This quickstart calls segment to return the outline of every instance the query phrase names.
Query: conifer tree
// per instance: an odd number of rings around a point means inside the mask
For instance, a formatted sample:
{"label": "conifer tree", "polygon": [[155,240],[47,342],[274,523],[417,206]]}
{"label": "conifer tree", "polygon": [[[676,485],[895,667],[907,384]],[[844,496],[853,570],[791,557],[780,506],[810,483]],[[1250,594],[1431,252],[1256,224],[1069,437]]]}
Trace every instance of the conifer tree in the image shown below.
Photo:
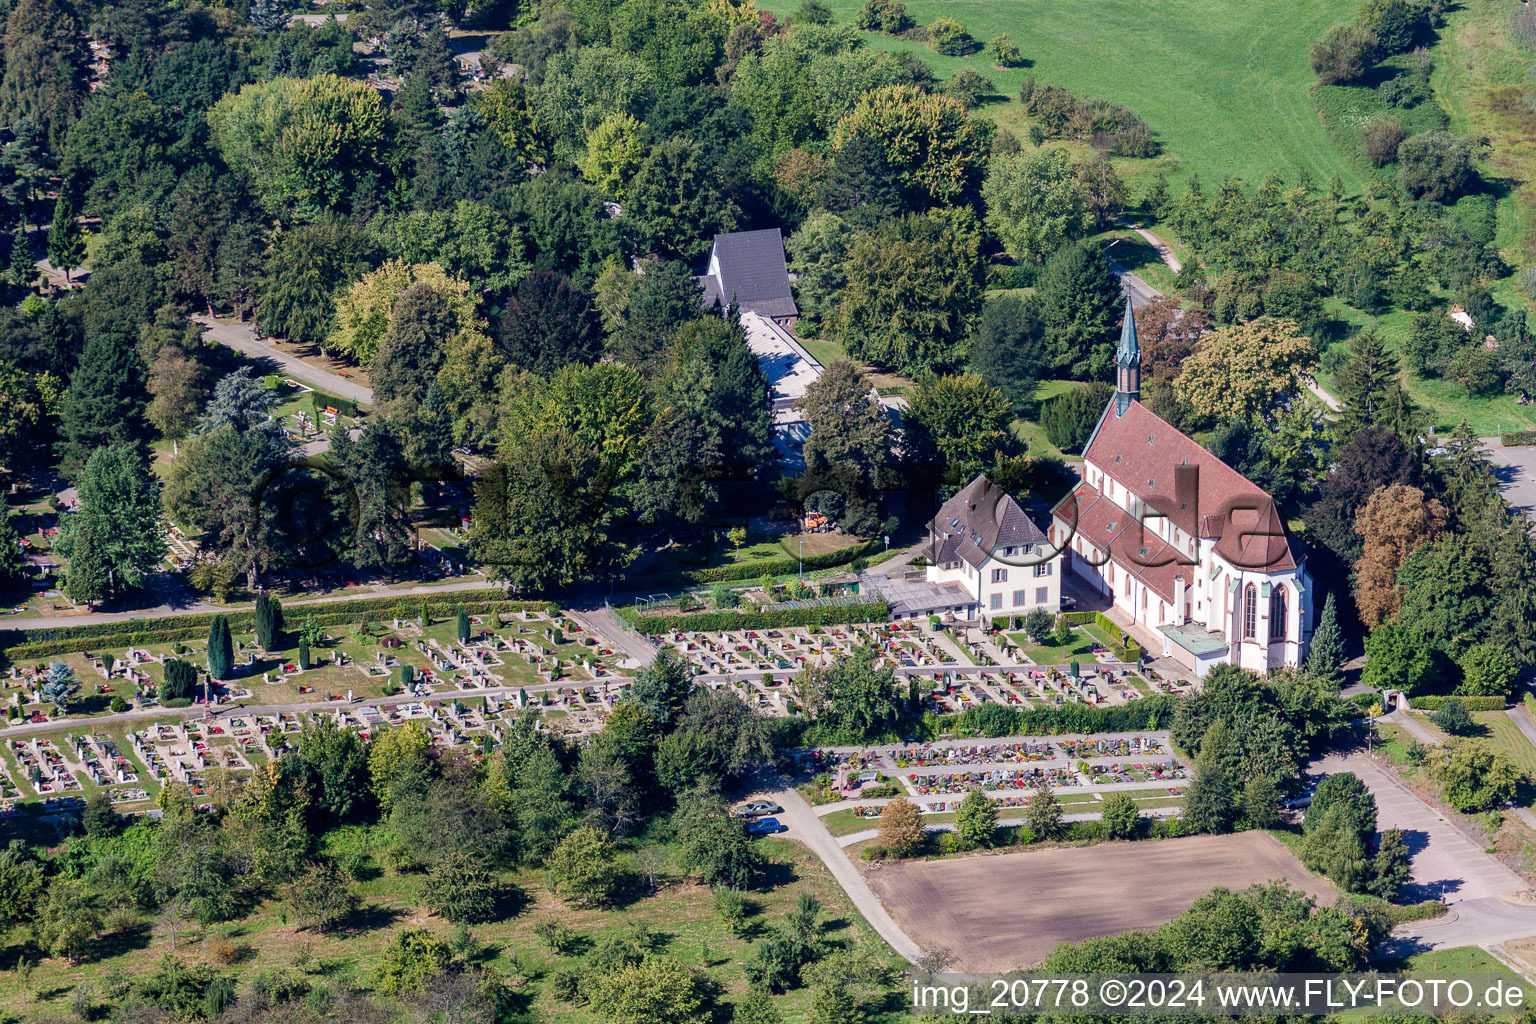
{"label": "conifer tree", "polygon": [[1336,689],[1342,686],[1343,680],[1344,646],[1336,611],[1335,597],[1331,592],[1326,599],[1312,638],[1305,668],[1310,675]]}
{"label": "conifer tree", "polygon": [[470,622],[468,614],[464,607],[461,604],[458,609],[457,624],[457,635],[460,642],[465,644],[469,640],[470,634]]}
{"label": "conifer tree", "polygon": [[222,680],[230,678],[233,666],[232,638],[227,617],[221,614],[215,616],[210,624],[208,644],[208,671],[212,678]]}

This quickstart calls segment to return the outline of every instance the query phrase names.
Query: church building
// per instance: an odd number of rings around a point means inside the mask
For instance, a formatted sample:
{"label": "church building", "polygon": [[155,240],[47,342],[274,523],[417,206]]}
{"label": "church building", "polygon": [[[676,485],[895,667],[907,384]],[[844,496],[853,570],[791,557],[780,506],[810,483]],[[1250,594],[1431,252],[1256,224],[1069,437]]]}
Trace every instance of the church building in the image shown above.
{"label": "church building", "polygon": [[1304,659],[1313,624],[1311,584],[1300,545],[1288,538],[1274,501],[1268,494],[1140,403],[1141,357],[1129,300],[1116,357],[1116,388],[1083,452],[1082,481],[1054,508],[1049,540],[1061,552],[1065,569],[1091,585],[1125,615],[1163,638],[1162,653],[1202,676],[1214,664],[1229,663],[1263,673],[1275,666],[1296,666]]}

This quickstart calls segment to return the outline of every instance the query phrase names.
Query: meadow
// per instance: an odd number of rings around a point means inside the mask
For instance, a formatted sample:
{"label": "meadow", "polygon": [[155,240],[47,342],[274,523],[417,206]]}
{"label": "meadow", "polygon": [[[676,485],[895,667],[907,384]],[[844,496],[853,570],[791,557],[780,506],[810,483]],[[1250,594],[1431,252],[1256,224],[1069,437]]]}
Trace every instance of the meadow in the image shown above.
{"label": "meadow", "polygon": [[[1351,192],[1362,185],[1361,176],[1330,139],[1308,94],[1314,80],[1308,64],[1310,40],[1353,14],[1354,0],[1296,0],[1290,3],[1245,3],[1240,0],[1098,0],[1090,6],[1071,0],[910,1],[905,5],[916,23],[926,25],[941,14],[961,21],[980,45],[1002,33],[1021,49],[1026,67],[996,68],[982,50],[964,58],[939,55],[923,43],[867,34],[869,46],[917,53],[944,79],[967,66],[990,78],[1007,104],[993,104],[983,111],[1017,132],[1022,112],[1015,98],[1025,76],[1128,107],[1146,120],[1172,159],[1154,161],[1174,179],[1195,171],[1212,184],[1231,174],[1255,184],[1272,171],[1292,180],[1303,167],[1321,184],[1338,174]],[[827,0],[838,24],[852,24],[860,0]],[[770,0],[764,5],[782,17],[793,12],[799,0]]]}

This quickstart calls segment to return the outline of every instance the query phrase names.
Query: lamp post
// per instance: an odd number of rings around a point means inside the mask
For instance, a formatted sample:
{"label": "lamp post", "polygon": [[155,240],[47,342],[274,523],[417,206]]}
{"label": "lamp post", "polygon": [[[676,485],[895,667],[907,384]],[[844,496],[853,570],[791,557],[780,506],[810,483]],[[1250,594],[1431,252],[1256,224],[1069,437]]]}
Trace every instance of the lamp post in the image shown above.
{"label": "lamp post", "polygon": [[803,582],[803,535],[799,540],[799,575]]}

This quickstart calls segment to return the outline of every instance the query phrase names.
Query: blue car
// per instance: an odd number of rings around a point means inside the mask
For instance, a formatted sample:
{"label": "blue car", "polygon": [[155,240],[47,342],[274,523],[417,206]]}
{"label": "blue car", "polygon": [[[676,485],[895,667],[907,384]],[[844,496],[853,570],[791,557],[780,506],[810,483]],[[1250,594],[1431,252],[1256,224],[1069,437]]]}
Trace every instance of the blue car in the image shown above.
{"label": "blue car", "polygon": [[775,817],[763,817],[748,822],[746,826],[746,833],[752,836],[771,835],[788,830],[787,826],[783,825]]}

